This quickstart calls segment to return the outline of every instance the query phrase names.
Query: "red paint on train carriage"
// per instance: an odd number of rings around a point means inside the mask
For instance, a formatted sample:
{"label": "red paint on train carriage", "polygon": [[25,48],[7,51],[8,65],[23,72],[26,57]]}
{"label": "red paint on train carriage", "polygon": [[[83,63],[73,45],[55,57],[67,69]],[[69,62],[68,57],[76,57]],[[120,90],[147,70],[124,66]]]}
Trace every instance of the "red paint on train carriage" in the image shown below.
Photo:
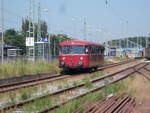
{"label": "red paint on train carriage", "polygon": [[59,63],[60,63],[59,67],[65,69],[78,69],[89,68],[87,69],[92,68],[96,68],[104,64],[104,46],[100,44],[96,43],[94,43],[83,41],[66,41],[64,42],[63,42],[59,44],[60,46]]}

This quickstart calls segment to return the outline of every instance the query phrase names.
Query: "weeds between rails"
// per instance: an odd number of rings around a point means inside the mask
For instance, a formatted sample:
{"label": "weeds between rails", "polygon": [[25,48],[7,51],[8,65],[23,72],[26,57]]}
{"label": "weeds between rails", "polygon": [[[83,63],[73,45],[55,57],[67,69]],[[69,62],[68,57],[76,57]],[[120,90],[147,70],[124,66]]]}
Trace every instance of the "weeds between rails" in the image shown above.
{"label": "weeds between rails", "polygon": [[[0,93],[2,93],[6,92],[11,91],[22,88],[29,87],[37,85],[44,83],[50,82],[63,79],[67,78],[70,76],[65,76],[60,74],[56,75],[52,76],[54,75],[49,75],[49,73],[44,73],[46,74],[40,74],[37,76],[38,75],[34,75],[38,77],[34,79],[35,78],[32,78],[32,76],[30,77],[33,79],[29,80],[31,79],[23,80],[21,78],[21,81],[19,81],[20,76],[19,78],[16,78],[17,82],[13,81],[12,83],[8,83],[3,85],[0,85]],[[100,70],[113,67],[120,65],[121,65],[135,61],[137,60],[128,60],[126,61],[121,62],[108,65],[106,65],[102,67],[101,67],[97,70]],[[83,73],[84,75],[85,71],[82,71],[81,75]],[[74,73],[75,75],[80,73],[78,72]],[[9,81],[5,80],[3,80],[7,82]],[[26,79],[28,77],[27,75]]]}

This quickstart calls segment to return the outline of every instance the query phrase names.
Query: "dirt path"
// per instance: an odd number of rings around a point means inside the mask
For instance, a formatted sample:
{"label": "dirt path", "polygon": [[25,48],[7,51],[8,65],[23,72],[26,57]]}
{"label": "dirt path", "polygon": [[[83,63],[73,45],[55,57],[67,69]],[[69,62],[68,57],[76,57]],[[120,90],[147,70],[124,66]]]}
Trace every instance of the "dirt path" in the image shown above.
{"label": "dirt path", "polygon": [[[128,85],[128,91],[132,91],[132,94],[135,96],[136,100],[136,105],[134,111],[134,113],[150,113],[150,82],[147,78],[142,75],[137,74],[132,78],[130,78]],[[144,73],[146,76],[150,78],[150,75],[146,73],[149,73],[145,71]]]}

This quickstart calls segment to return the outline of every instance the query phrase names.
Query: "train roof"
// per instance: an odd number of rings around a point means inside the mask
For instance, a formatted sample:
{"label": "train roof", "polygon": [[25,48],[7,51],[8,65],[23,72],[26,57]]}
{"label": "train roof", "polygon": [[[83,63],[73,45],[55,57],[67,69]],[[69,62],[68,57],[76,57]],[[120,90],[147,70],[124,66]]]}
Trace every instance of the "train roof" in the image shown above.
{"label": "train roof", "polygon": [[68,41],[62,42],[58,45],[63,46],[76,45],[90,45],[103,46],[102,44],[91,42],[84,41],[72,40],[73,41]]}

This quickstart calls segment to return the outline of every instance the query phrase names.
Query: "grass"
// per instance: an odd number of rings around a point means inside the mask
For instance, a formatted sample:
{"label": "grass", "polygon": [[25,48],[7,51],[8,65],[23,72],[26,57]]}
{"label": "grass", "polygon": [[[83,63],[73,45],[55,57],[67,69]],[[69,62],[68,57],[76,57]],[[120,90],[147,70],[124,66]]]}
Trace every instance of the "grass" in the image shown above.
{"label": "grass", "polygon": [[[73,112],[78,108],[80,107],[78,106],[81,106],[85,103],[91,102],[95,102],[101,100],[105,98],[106,93],[109,94],[114,93],[112,94],[116,94],[122,92],[123,92],[126,87],[125,84],[125,82],[121,82],[123,81],[107,86],[107,90],[104,89],[95,93],[91,93],[83,97],[70,102],[60,108],[59,109],[52,112],[50,113],[69,113]],[[80,112],[81,113],[82,113],[87,109],[82,108]]]}
{"label": "grass", "polygon": [[[97,101],[99,98],[99,100],[107,94],[107,95],[111,93],[115,93],[123,90],[126,89],[125,83],[123,82],[118,82],[118,83],[107,86],[104,90],[103,88],[97,96],[97,93],[89,94],[86,96],[79,99],[77,99],[74,101],[69,102],[69,104],[67,104],[60,110],[55,111],[54,113],[56,112],[61,113],[69,113],[79,107],[79,105],[83,104],[84,102]],[[44,109],[55,105],[60,103],[59,102],[65,101],[64,100],[67,95],[71,95],[73,93],[69,92],[71,93],[64,93],[64,95],[59,97],[60,96],[54,96],[48,97],[41,99],[37,99],[36,101],[26,105],[23,108],[25,111],[32,112],[40,111]],[[21,96],[18,96],[18,92],[10,92],[9,98],[10,96],[10,101],[6,104],[11,104],[16,102],[16,98],[17,96],[19,100],[25,100],[33,96],[32,95],[32,94],[38,91],[38,92],[43,90],[43,89],[47,87],[46,83],[45,85],[44,83],[43,85],[36,87],[21,89],[20,88],[19,95]],[[90,81],[90,80],[98,77],[103,75],[103,72],[96,72],[83,79],[79,81],[75,81],[71,83],[71,82],[64,81],[60,86],[58,84],[58,88],[61,89],[67,88],[73,85],[74,86],[78,85],[79,84],[84,82],[85,84],[85,88],[90,89],[94,87],[95,87]],[[60,85],[60,82],[59,83]],[[91,96],[88,96],[89,95]]]}
{"label": "grass", "polygon": [[57,64],[56,60],[55,62],[51,62],[50,64],[50,62],[42,61],[33,62],[29,61],[23,61],[17,60],[19,61],[11,62],[3,64],[0,65],[0,79],[13,77],[25,75],[30,74],[36,74],[45,72],[49,72],[51,71],[56,72],[56,73],[60,71],[60,70],[57,65]]}
{"label": "grass", "polygon": [[[19,98],[19,100],[25,100],[33,96],[30,94],[32,94],[36,92],[39,92],[46,88],[47,86],[48,85],[44,84],[42,85],[41,85],[37,87],[37,86],[30,88],[20,89],[19,92],[10,92],[9,94],[12,94],[8,96],[11,97],[12,97],[10,101],[9,100],[8,104],[12,103],[16,103],[15,98]],[[58,89],[62,89],[67,88],[69,87],[78,85],[82,83],[85,83],[85,88],[90,89],[94,87],[94,86],[90,81],[90,80],[98,77],[98,76],[102,76],[103,74],[103,72],[96,72],[83,79],[79,81],[68,82],[66,81],[62,81],[61,85],[59,81]],[[60,97],[46,97],[48,98],[40,99],[36,100],[35,102],[25,106],[24,109],[28,111],[29,109],[29,111],[33,111],[40,108],[40,109],[42,108],[38,106],[42,106],[43,109],[48,107],[49,106],[55,105],[53,104],[58,102],[57,101],[59,102],[58,98]],[[122,90],[126,89],[125,83],[123,82],[118,82],[118,83],[106,86],[108,87],[104,89],[102,89],[102,91],[105,95],[108,94],[106,95],[113,93],[118,92],[118,90]],[[18,96],[18,93],[19,93],[20,96]],[[44,104],[41,104],[42,103]]]}
{"label": "grass", "polygon": [[[85,87],[90,89],[91,88],[93,87],[91,82],[90,81],[90,80],[102,75],[103,72],[97,72],[93,73],[86,77],[82,80],[74,81],[61,80],[51,83],[48,84],[46,83],[36,86],[30,87],[31,88],[27,88],[17,89],[19,90],[9,92],[4,94],[0,94],[0,100],[3,101],[8,101],[6,100],[10,99],[9,102],[5,102],[8,104],[17,102],[13,100],[19,99],[19,101],[28,99],[33,96],[31,95],[34,94],[45,91],[49,85],[51,86],[55,85],[54,86],[58,87],[58,89],[63,89],[68,88],[72,86],[76,86],[82,83],[85,83]],[[15,94],[13,95],[13,99],[12,100],[12,95],[9,94],[13,94],[11,93]],[[46,92],[49,93],[51,92]]]}
{"label": "grass", "polygon": [[[103,75],[104,74],[101,70],[100,72],[96,72],[89,75],[88,76],[81,80],[74,81],[60,80],[53,83],[47,84],[47,83],[32,87],[28,88],[21,89],[14,91],[9,92],[4,94],[0,94],[0,99],[1,101],[5,101],[9,99],[10,99],[9,102],[5,102],[8,104],[17,102],[13,100],[17,100],[16,99],[20,101],[22,100],[25,100],[30,98],[33,97],[33,93],[34,94],[45,91],[46,89],[47,91],[47,87],[50,85],[58,87],[58,89],[63,89],[68,88],[72,86],[76,86],[82,83],[85,83],[85,88],[89,88],[87,89],[93,88],[93,84],[89,81],[91,80],[98,77]],[[10,94],[13,94],[13,97],[12,99],[9,97],[12,97]],[[51,93],[49,92],[44,92],[47,93]]]}
{"label": "grass", "polygon": [[39,90],[38,87],[34,87],[27,89],[28,88],[22,89],[21,89],[18,91],[12,91],[7,93],[1,94],[0,95],[1,98],[0,99],[1,101],[5,101],[6,104],[14,104],[19,101],[22,101],[28,99],[34,95],[31,95]]}
{"label": "grass", "polygon": [[90,75],[89,76],[90,79],[94,79],[98,77],[103,76],[105,73],[103,71],[100,71],[93,73]]}
{"label": "grass", "polygon": [[[70,102],[59,109],[59,110],[53,112],[56,113],[68,113],[72,112],[76,109],[82,104],[86,102],[92,102],[100,100],[105,97],[106,93],[107,95],[112,93],[113,93],[113,94],[124,91],[125,88],[126,90],[125,82],[121,82],[123,81],[113,84],[107,86],[106,89],[102,89],[102,90],[96,93],[92,93],[88,94],[87,95],[83,97]],[[41,99],[37,99],[36,101],[26,105],[23,108],[24,110],[30,112],[40,111],[46,109],[44,108],[48,108],[60,103],[64,101],[66,96],[72,93],[67,92],[69,93],[65,93],[61,96],[54,96],[48,97]],[[91,84],[87,83],[87,87],[86,85],[85,88],[91,88]]]}
{"label": "grass", "polygon": [[[75,100],[71,102],[70,102],[67,104],[63,106],[59,109],[52,112],[53,113],[70,113],[74,111],[76,110],[74,109],[76,109],[81,105],[87,102],[87,101],[90,102],[94,102],[100,100],[104,98],[104,95],[100,92],[96,92],[98,93],[92,93],[94,94],[91,93],[81,98]],[[82,108],[81,112],[85,111],[84,110],[84,108]]]}
{"label": "grass", "polygon": [[23,107],[24,110],[30,112],[34,112],[43,110],[44,108],[48,108],[50,106],[55,105],[53,104],[59,101],[59,97],[48,97],[43,99],[38,99],[35,101]]}
{"label": "grass", "polygon": [[126,59],[126,57],[114,57],[113,59],[117,61],[121,61]]}
{"label": "grass", "polygon": [[84,84],[84,86],[89,89],[93,87],[93,85],[91,81],[90,82],[90,78],[88,78],[84,79],[85,86]]}
{"label": "grass", "polygon": [[23,94],[22,92],[21,99],[21,100],[25,100],[29,98],[30,98],[31,94],[30,96],[30,93],[24,92]]}

